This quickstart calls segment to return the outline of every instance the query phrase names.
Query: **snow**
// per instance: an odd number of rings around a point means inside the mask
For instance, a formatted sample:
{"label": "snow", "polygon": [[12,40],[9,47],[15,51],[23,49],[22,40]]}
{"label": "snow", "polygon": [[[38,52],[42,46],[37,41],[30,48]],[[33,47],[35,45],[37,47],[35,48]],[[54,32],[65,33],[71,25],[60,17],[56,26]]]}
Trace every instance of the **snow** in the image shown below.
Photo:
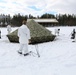
{"label": "snow", "polygon": [[[49,42],[38,44],[38,48],[40,55],[40,57],[35,56],[31,55],[27,56],[24,57],[23,55],[19,55],[17,52],[17,51],[19,48],[19,43],[13,43],[9,42],[8,38],[6,37],[7,33],[7,31],[6,27],[4,28],[0,28],[1,32],[0,47],[0,75],[76,75],[76,42],[72,42],[71,38],[70,40],[71,35],[70,35],[72,30],[73,30],[74,27],[76,30],[76,27],[75,26],[71,27],[66,26],[62,27],[62,26],[60,27],[48,27],[47,29],[51,30],[54,35],[54,32],[55,28],[60,28],[60,35],[56,37],[56,38],[53,42]],[[36,49],[35,46],[37,45],[29,45],[28,47],[30,52],[31,51],[32,51],[36,53]],[[13,31],[19,27],[12,27],[12,31]]]}

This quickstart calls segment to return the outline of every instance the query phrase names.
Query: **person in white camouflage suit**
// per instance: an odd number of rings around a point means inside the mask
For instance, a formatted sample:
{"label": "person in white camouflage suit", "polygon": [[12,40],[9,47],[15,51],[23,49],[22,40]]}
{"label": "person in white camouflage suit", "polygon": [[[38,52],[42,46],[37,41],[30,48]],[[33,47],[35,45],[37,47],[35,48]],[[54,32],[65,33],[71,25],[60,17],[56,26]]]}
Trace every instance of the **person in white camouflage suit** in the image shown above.
{"label": "person in white camouflage suit", "polygon": [[26,24],[26,23],[25,19],[22,23],[22,26],[19,27],[18,32],[19,41],[20,45],[20,49],[18,51],[19,54],[23,54],[25,56],[29,54],[28,49],[28,44],[30,40],[31,36],[30,38],[30,31]]}

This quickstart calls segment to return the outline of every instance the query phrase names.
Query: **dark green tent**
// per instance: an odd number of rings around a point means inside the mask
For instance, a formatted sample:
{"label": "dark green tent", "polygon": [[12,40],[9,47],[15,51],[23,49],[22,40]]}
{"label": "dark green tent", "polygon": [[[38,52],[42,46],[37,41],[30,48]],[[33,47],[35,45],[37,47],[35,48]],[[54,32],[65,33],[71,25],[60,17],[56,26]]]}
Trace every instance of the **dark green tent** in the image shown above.
{"label": "dark green tent", "polygon": [[[52,34],[51,31],[50,31],[39,24],[33,20],[31,20],[27,22],[27,25],[30,30],[31,40],[31,44],[41,43],[44,42],[53,41],[55,37],[56,36]],[[8,35],[7,36],[11,43],[12,42],[20,42],[18,41],[19,39],[17,35],[18,29]]]}

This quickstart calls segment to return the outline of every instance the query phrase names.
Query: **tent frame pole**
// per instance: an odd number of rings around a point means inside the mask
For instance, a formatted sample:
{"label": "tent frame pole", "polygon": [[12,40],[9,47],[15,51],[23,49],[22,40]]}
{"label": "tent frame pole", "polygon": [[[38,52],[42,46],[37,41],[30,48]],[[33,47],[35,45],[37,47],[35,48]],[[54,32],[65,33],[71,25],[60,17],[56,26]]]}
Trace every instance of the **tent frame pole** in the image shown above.
{"label": "tent frame pole", "polygon": [[38,56],[39,58],[40,56],[38,48],[38,44],[35,44],[35,48]]}

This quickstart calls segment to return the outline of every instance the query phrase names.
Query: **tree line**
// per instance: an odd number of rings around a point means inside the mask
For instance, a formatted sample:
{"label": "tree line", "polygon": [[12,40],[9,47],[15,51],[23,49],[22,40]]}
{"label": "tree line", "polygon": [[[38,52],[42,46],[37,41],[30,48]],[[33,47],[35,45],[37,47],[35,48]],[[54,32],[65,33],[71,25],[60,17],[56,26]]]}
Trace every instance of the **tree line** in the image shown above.
{"label": "tree line", "polygon": [[11,24],[13,26],[20,26],[22,21],[22,20],[26,19],[24,20],[31,19],[44,19],[42,18],[46,19],[50,19],[54,18],[58,20],[59,23],[57,24],[60,26],[76,26],[76,15],[74,14],[70,15],[72,14],[62,14],[64,15],[60,14],[56,14],[56,15],[46,13],[40,16],[35,17],[30,14],[29,15],[25,15],[25,16],[20,14],[20,13],[13,15],[13,17],[9,16],[11,15],[7,15],[1,14],[0,17],[0,25],[4,24],[3,25]]}

